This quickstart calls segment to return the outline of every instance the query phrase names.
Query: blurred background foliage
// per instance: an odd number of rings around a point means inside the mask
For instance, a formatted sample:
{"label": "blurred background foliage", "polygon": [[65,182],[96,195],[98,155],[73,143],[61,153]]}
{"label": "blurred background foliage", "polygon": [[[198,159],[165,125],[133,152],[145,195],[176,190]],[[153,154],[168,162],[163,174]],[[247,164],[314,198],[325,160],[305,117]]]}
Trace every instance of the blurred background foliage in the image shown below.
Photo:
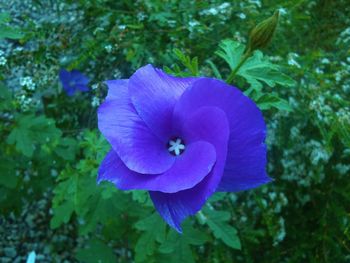
{"label": "blurred background foliage", "polygon": [[[77,0],[0,0],[0,254],[1,262],[23,262],[31,250],[36,251],[38,262],[304,262],[350,262],[350,185],[349,180],[350,160],[350,5],[348,0],[271,0],[219,1],[155,0],[149,1]],[[272,44],[266,50],[256,52],[251,58],[251,69],[247,66],[237,73],[233,83],[255,100],[263,111],[268,127],[268,171],[274,182],[258,189],[245,192],[214,195],[200,213],[184,223],[184,235],[179,235],[167,227],[155,211],[145,191],[121,192],[108,183],[96,184],[96,175],[98,166],[109,147],[96,128],[96,109],[107,93],[103,81],[108,79],[127,78],[140,66],[151,63],[177,75],[204,75],[225,79],[243,51],[251,29],[278,9],[280,13],[280,21]],[[90,77],[90,92],[69,97],[63,92],[58,77],[59,68],[77,69]]]}

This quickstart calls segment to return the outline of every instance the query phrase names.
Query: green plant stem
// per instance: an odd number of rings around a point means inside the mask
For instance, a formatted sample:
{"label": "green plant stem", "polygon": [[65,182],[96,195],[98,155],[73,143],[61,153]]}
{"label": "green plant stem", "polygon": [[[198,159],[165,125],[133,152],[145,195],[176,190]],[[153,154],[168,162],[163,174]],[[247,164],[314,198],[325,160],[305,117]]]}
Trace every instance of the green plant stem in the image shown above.
{"label": "green plant stem", "polygon": [[239,63],[231,72],[228,77],[226,81],[229,85],[231,83],[235,76],[238,71],[241,67],[246,61],[249,58],[252,53],[250,49],[248,49],[244,54]]}

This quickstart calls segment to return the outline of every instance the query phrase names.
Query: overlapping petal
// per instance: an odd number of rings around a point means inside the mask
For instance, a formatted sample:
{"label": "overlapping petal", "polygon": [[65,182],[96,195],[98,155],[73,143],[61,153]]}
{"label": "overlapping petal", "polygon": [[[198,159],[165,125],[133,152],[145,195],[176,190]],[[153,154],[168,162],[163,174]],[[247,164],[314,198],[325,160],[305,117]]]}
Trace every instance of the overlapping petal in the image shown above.
{"label": "overlapping petal", "polygon": [[150,192],[151,198],[156,208],[166,222],[181,233],[181,222],[187,217],[194,214],[199,211],[205,202],[215,191],[220,182],[225,164],[227,151],[227,146],[229,135],[229,125],[225,113],[217,107],[201,107],[192,114],[183,114],[183,125],[181,129],[182,134],[186,140],[191,141],[204,140],[211,143],[215,147],[217,159],[215,166],[208,176],[200,183],[194,187],[190,189],[171,194],[159,192]]}
{"label": "overlapping petal", "polygon": [[140,190],[161,191],[167,193],[172,193],[191,188],[198,184],[203,178],[209,174],[216,160],[216,153],[214,147],[209,143],[201,141],[197,141],[186,146],[186,149],[182,155],[176,157],[174,165],[168,170],[162,174],[156,175],[146,175],[133,172],[128,169],[120,159],[113,149],[109,152],[100,166],[98,181],[106,180],[112,182],[121,190],[129,190],[136,189]]}
{"label": "overlapping petal", "polygon": [[151,130],[163,140],[167,140],[171,131],[171,121],[173,109],[176,102],[182,94],[193,82],[196,78],[181,78],[175,77],[165,74],[162,70],[154,68],[152,65],[146,65],[135,72],[131,77],[129,81],[129,90],[132,102],[138,114],[145,122]]}
{"label": "overlapping petal", "polygon": [[258,186],[271,180],[266,174],[265,170],[266,162],[266,147],[264,143],[266,131],[266,126],[261,112],[253,101],[244,95],[241,91],[234,87],[230,86],[219,80],[206,78],[203,78],[198,80],[185,92],[176,106],[174,116],[180,120],[185,112],[189,112],[204,106],[213,106],[218,107],[225,112],[230,124],[230,135],[226,165],[223,177],[218,189],[220,191],[240,191]]}
{"label": "overlapping petal", "polygon": [[110,89],[108,99],[99,107],[98,114],[98,127],[117,153],[120,158],[130,170],[144,174],[159,174],[164,172],[172,166],[175,160],[166,150],[166,145],[155,135],[152,132],[136,112],[130,100],[128,93],[128,82],[106,82]]}

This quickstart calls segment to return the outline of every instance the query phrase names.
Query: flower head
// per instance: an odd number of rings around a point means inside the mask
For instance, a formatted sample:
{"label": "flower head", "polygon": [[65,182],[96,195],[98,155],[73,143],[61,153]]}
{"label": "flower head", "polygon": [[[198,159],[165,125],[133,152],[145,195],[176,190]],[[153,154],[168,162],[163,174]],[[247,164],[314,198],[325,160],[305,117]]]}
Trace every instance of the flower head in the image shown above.
{"label": "flower head", "polygon": [[98,125],[100,130],[113,147],[103,161],[99,169],[98,181],[106,180],[112,182],[121,190],[148,190],[153,203],[160,214],[169,225],[181,232],[181,223],[185,218],[198,212],[210,196],[216,191],[238,191],[256,187],[271,180],[265,173],[266,157],[266,147],[264,143],[266,130],[265,123],[262,114],[253,101],[236,88],[216,79],[201,77],[180,78],[168,75],[150,64],[139,69],[128,79],[106,81],[109,89],[105,102],[98,109]]}
{"label": "flower head", "polygon": [[87,77],[77,70],[68,71],[64,69],[61,69],[59,73],[59,77],[63,87],[64,91],[66,92],[68,96],[72,96],[78,91],[85,92],[89,91],[89,87],[87,86],[89,82],[89,78]]}

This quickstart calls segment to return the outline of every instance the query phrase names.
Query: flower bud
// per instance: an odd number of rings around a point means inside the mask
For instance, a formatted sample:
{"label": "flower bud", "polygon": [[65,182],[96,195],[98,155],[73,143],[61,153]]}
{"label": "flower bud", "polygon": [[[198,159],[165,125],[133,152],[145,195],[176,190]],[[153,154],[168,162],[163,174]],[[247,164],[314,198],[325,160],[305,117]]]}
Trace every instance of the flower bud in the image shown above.
{"label": "flower bud", "polygon": [[266,48],[271,41],[274,33],[277,27],[279,15],[279,11],[275,11],[275,13],[270,17],[266,19],[257,25],[251,32],[249,42],[249,50],[252,51],[258,49]]}

